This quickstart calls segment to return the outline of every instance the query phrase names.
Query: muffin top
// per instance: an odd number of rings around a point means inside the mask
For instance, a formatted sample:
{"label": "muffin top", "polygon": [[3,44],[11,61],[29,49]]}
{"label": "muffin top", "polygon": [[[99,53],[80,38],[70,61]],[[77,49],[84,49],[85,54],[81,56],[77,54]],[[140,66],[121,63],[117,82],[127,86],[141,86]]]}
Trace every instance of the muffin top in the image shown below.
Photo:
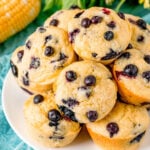
{"label": "muffin top", "polygon": [[82,123],[93,122],[99,120],[109,113],[115,104],[116,100],[117,90],[117,88],[113,80],[112,81],[112,76],[108,69],[103,65],[102,64],[91,61],[80,61],[72,64],[63,69],[59,76],[54,84],[54,87],[56,103],[59,107],[62,112],[73,120]]}
{"label": "muffin top", "polygon": [[59,146],[59,142],[62,142],[61,144],[63,145],[63,141],[67,140],[66,138],[67,136],[72,134],[73,133],[77,134],[80,130],[80,124],[74,122],[63,116],[57,107],[54,101],[54,96],[53,94],[49,92],[48,94],[43,93],[41,94],[37,94],[32,96],[25,102],[24,107],[24,115],[28,125],[32,127],[33,130],[34,129],[33,133],[37,131],[41,136],[46,137],[49,139],[52,145],[50,146]]}
{"label": "muffin top", "polygon": [[150,25],[145,22],[142,18],[135,16],[127,14],[125,15],[126,17],[126,19],[130,24],[132,30],[132,34],[131,41],[130,43],[133,48],[138,49],[142,51],[144,51],[148,53],[150,53],[149,51],[150,51]]}
{"label": "muffin top", "polygon": [[140,140],[145,133],[145,132],[149,125],[149,116],[147,110],[143,107],[136,106],[128,104],[123,103],[121,102],[117,102],[115,106],[111,112],[103,119],[97,122],[92,123],[88,123],[87,126],[89,128],[94,132],[101,135],[110,138],[117,139],[130,138],[134,138],[130,141],[131,143]]}
{"label": "muffin top", "polygon": [[73,7],[75,8],[71,8],[67,10],[60,10],[56,12],[45,21],[44,26],[56,26],[65,30],[66,31],[68,31],[68,22],[72,19],[77,16],[84,11],[77,7]]}
{"label": "muffin top", "polygon": [[[59,73],[62,69],[64,67],[71,63],[71,62],[75,60],[75,55],[71,45],[69,42],[67,32],[59,28],[55,27],[38,27],[36,31],[29,36],[24,47],[22,52],[15,52],[19,50],[16,50],[14,53],[11,59],[11,63],[15,63],[17,70],[19,70],[18,81],[21,87],[25,88],[34,93],[43,92],[45,92],[50,89],[51,84],[52,84]],[[21,66],[19,65],[22,64]]]}
{"label": "muffin top", "polygon": [[69,23],[68,28],[70,41],[72,44],[74,49],[79,56],[84,59],[92,60],[104,63],[104,64],[108,64],[110,63],[119,56],[121,52],[125,50],[129,43],[131,39],[131,34],[132,32],[128,22],[126,21],[124,17],[125,17],[123,13],[117,13],[110,9],[103,8],[99,7],[91,7],[83,12],[80,16],[77,17],[72,19]]}
{"label": "muffin top", "polygon": [[[133,95],[137,95],[142,98],[140,99],[131,103],[136,104],[141,104],[147,102],[147,103],[149,102],[150,104],[150,91],[149,93],[150,87],[150,55],[144,54],[142,51],[134,49],[130,49],[123,53],[115,62],[113,68],[114,75],[116,80],[119,84],[119,86],[123,86],[123,90],[127,90],[126,89]],[[145,101],[141,100],[144,99],[145,99]]]}

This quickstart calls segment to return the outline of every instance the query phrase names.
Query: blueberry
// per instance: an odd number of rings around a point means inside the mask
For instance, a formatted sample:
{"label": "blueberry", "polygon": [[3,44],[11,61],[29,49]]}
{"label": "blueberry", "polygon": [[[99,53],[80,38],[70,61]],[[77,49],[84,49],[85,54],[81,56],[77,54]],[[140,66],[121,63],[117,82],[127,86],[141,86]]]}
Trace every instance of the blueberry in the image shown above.
{"label": "blueberry", "polygon": [[18,77],[18,70],[16,65],[13,65],[15,64],[11,61],[10,60],[10,64],[11,70],[12,72],[15,77]]}
{"label": "blueberry", "polygon": [[130,64],[126,66],[123,71],[124,75],[127,75],[129,77],[136,77],[138,72],[138,69],[136,65]]}
{"label": "blueberry", "polygon": [[104,38],[108,41],[112,40],[114,37],[114,33],[112,31],[108,31],[104,33]]}
{"label": "blueberry", "polygon": [[117,13],[120,18],[124,20],[125,20],[125,15],[121,12],[119,12]]}
{"label": "blueberry", "polygon": [[84,18],[83,20],[82,18],[81,25],[82,27],[87,28],[91,25],[91,20],[88,18]]}
{"label": "blueberry", "polygon": [[136,23],[141,29],[146,30],[147,28],[146,22],[142,19],[138,19],[136,22]]}
{"label": "blueberry", "polygon": [[128,21],[133,24],[136,25],[136,21],[131,18],[129,18]]}
{"label": "blueberry", "polygon": [[69,8],[72,9],[79,9],[81,8],[77,5],[73,5]]}
{"label": "blueberry", "polygon": [[59,59],[56,61],[60,61],[65,59],[68,58],[64,53],[60,52]]}
{"label": "blueberry", "polygon": [[79,105],[79,103],[76,99],[70,98],[66,99],[68,100],[62,99],[62,102],[69,107],[73,108],[74,106]]}
{"label": "blueberry", "polygon": [[142,102],[141,104],[142,106],[146,105],[150,105],[150,102]]}
{"label": "blueberry", "polygon": [[45,54],[46,56],[50,56],[54,54],[54,48],[50,46],[47,46],[45,49],[44,55]]}
{"label": "blueberry", "polygon": [[25,48],[31,49],[31,42],[32,41],[28,40],[25,45],[27,47]]}
{"label": "blueberry", "polygon": [[52,35],[49,35],[45,37],[45,43],[43,44],[45,44],[52,39]]}
{"label": "blueberry", "polygon": [[150,55],[145,55],[144,58],[145,62],[149,64],[150,64]]}
{"label": "blueberry", "polygon": [[54,127],[52,126],[56,127],[60,124],[57,122],[51,121],[50,123],[49,121],[49,126]]}
{"label": "blueberry", "polygon": [[130,58],[130,53],[129,52],[125,52],[121,54],[119,58],[126,58],[126,59]]}
{"label": "blueberry", "polygon": [[119,130],[119,127],[117,123],[113,122],[112,122],[108,124],[107,124],[106,128],[109,133],[111,139],[113,137],[115,133],[116,134],[117,134]]}
{"label": "blueberry", "polygon": [[96,24],[102,22],[103,18],[99,16],[94,16],[91,18],[91,22],[94,24]]}
{"label": "blueberry", "polygon": [[71,82],[77,79],[77,76],[75,72],[73,71],[67,71],[65,76],[66,76],[67,81]]}
{"label": "blueberry", "polygon": [[150,81],[150,71],[147,71],[142,73],[142,77],[145,78],[149,83]]}
{"label": "blueberry", "polygon": [[41,103],[44,99],[44,97],[42,95],[38,94],[39,95],[35,95],[33,99],[34,104],[36,104]]}
{"label": "blueberry", "polygon": [[150,114],[150,107],[148,107],[146,108],[149,114]]}
{"label": "blueberry", "polygon": [[21,61],[23,57],[24,53],[24,50],[20,50],[19,52],[18,50],[17,56],[19,61]]}
{"label": "blueberry", "polygon": [[53,109],[48,112],[48,116],[49,120],[53,121],[54,122],[59,122],[57,121],[61,120],[61,115],[59,111],[55,109]]}
{"label": "blueberry", "polygon": [[129,43],[126,49],[132,49],[134,47]]}
{"label": "blueberry", "polygon": [[90,111],[86,113],[86,115],[90,122],[92,122],[96,121],[97,117],[98,119],[98,115],[97,111]]}
{"label": "blueberry", "polygon": [[56,26],[60,23],[59,22],[57,19],[52,19],[49,24],[49,25]]}
{"label": "blueberry", "polygon": [[84,92],[86,97],[89,98],[91,94],[91,89],[89,87],[85,86],[80,86],[82,87],[78,87],[78,90]]}
{"label": "blueberry", "polygon": [[69,40],[72,44],[74,42],[76,35],[81,31],[78,29],[74,29],[73,31],[69,33]]}
{"label": "blueberry", "polygon": [[61,140],[65,138],[63,136],[59,136],[53,135],[55,136],[50,136],[49,139],[57,140]]}
{"label": "blueberry", "polygon": [[116,23],[113,21],[112,21],[108,23],[107,26],[113,29],[114,28],[116,27]]}
{"label": "blueberry", "polygon": [[146,131],[143,132],[130,141],[130,144],[136,143],[140,142],[142,138],[145,134]]}
{"label": "blueberry", "polygon": [[[52,60],[51,63],[59,62],[60,61],[64,60],[68,58],[64,53],[60,52],[59,57],[57,60]],[[66,61],[61,62],[64,63]]]}
{"label": "blueberry", "polygon": [[76,120],[75,115],[73,111],[64,106],[59,106],[60,111],[64,113],[64,117],[65,116],[72,120],[73,121],[77,122],[77,118]]}
{"label": "blueberry", "polygon": [[41,34],[42,33],[46,32],[46,29],[43,27],[39,27],[38,30]]}
{"label": "blueberry", "polygon": [[91,75],[88,75],[84,80],[85,85],[88,86],[94,86],[96,84],[96,80],[95,76]]}
{"label": "blueberry", "polygon": [[91,52],[92,57],[96,57],[98,54],[93,52],[92,54]]}
{"label": "blueberry", "polygon": [[33,69],[31,68],[36,69],[40,66],[40,58],[36,57],[32,57],[31,60],[30,67],[28,68]]}
{"label": "blueberry", "polygon": [[22,79],[24,85],[27,86],[29,85],[29,74],[30,73],[26,72]]}
{"label": "blueberry", "polygon": [[105,55],[107,56],[102,57],[101,60],[107,60],[115,58],[119,55],[121,54],[114,51],[114,50],[110,48],[110,52]]}
{"label": "blueberry", "polygon": [[132,75],[128,76],[130,75],[122,71],[115,71],[115,72],[117,79],[120,79],[120,76],[131,77],[129,78],[134,78],[134,76],[130,76]]}
{"label": "blueberry", "polygon": [[74,18],[78,18],[85,12],[83,11],[78,13],[74,16]]}
{"label": "blueberry", "polygon": [[143,42],[144,40],[144,36],[143,35],[139,35],[137,38],[137,42]]}

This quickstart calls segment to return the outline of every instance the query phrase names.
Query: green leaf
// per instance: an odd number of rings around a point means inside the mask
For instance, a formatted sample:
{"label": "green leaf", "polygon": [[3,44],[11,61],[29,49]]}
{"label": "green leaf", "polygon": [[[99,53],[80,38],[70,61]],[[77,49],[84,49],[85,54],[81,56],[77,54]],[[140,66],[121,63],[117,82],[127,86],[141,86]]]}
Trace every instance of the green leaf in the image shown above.
{"label": "green leaf", "polygon": [[86,4],[87,8],[91,7],[96,5],[96,0],[88,0],[90,1],[86,1]]}
{"label": "green leaf", "polygon": [[105,4],[105,0],[99,0],[98,6],[104,6]]}
{"label": "green leaf", "polygon": [[117,5],[116,10],[115,8],[116,12],[120,12],[119,11],[121,7],[125,2],[127,0],[120,0],[120,1]]}
{"label": "green leaf", "polygon": [[43,9],[43,11],[51,11],[49,12],[53,13],[58,10],[61,9],[62,9],[62,4],[63,6],[62,1],[63,0],[45,0],[45,5]]}
{"label": "green leaf", "polygon": [[[86,0],[78,0],[78,6],[83,9],[87,8],[86,7]],[[87,1],[88,1],[89,0],[87,0]]]}
{"label": "green leaf", "polygon": [[54,4],[55,0],[45,0],[45,6],[43,10],[44,11],[46,11],[52,8]]}
{"label": "green leaf", "polygon": [[78,5],[78,0],[62,0],[62,9],[68,9],[73,5]]}
{"label": "green leaf", "polygon": [[63,5],[63,4],[62,0],[54,0],[55,2],[55,6],[54,4],[53,8],[58,9],[62,9]]}

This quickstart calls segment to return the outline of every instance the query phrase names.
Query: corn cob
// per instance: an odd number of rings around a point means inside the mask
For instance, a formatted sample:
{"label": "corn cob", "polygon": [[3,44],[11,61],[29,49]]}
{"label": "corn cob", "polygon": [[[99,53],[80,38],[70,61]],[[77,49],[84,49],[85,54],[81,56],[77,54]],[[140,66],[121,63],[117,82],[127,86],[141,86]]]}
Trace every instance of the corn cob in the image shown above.
{"label": "corn cob", "polygon": [[38,14],[40,10],[40,8],[41,0],[0,0],[0,43],[1,43],[9,37],[13,35],[24,28],[26,26],[32,21],[33,21]]}

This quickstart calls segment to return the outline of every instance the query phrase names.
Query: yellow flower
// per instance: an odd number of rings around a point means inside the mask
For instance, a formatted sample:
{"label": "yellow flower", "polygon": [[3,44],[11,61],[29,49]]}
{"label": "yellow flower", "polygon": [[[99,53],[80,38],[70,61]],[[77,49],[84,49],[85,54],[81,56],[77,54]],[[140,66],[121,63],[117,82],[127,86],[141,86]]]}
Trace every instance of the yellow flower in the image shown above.
{"label": "yellow flower", "polygon": [[150,8],[150,0],[139,0],[140,5],[141,4],[144,3],[144,8]]}
{"label": "yellow flower", "polygon": [[146,0],[139,0],[139,3],[141,4]]}
{"label": "yellow flower", "polygon": [[114,0],[105,0],[105,2],[107,5],[111,5],[112,4]]}

